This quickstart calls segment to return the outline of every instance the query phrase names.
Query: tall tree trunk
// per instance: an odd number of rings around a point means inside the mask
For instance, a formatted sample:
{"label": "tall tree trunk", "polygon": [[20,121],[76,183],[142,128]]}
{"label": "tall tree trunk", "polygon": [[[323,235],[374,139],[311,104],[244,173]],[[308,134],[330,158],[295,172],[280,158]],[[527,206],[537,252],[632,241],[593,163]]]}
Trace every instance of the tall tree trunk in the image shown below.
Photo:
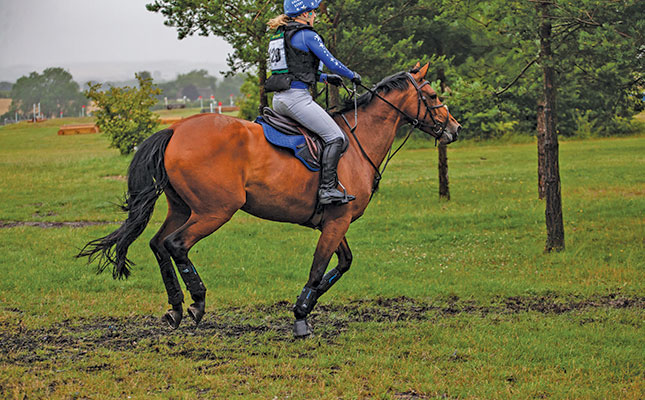
{"label": "tall tree trunk", "polygon": [[553,4],[549,1],[543,1],[537,5],[540,10],[541,23],[539,32],[541,48],[540,61],[543,69],[544,81],[544,101],[545,137],[544,141],[545,157],[546,208],[545,212],[547,231],[547,238],[545,251],[561,251],[565,248],[561,198],[561,189],[559,171],[558,140],[556,126],[556,98],[554,62],[551,46],[551,35],[552,31],[550,9]]}
{"label": "tall tree trunk", "polygon": [[449,200],[450,198],[448,174],[447,146],[443,144],[438,144],[438,160],[439,182],[439,197],[443,199]]}
{"label": "tall tree trunk", "polygon": [[545,106],[543,101],[539,101],[537,108],[537,137],[538,159],[538,196],[540,200],[544,199],[546,194],[545,157],[545,151],[544,144],[546,131],[546,127],[544,111]]}
{"label": "tall tree trunk", "polygon": [[258,115],[262,115],[263,108],[268,106],[268,100],[267,96],[264,85],[265,86],[267,71],[267,64],[266,60],[262,60],[258,62],[259,91],[260,101]]}
{"label": "tall tree trunk", "polygon": [[[438,163],[439,185],[439,197],[443,199],[449,200],[450,196],[448,174],[448,169],[447,146],[439,144],[438,149]],[[446,82],[445,72],[443,68],[439,68],[438,72],[437,72],[441,87],[441,92],[445,91],[446,86]]]}

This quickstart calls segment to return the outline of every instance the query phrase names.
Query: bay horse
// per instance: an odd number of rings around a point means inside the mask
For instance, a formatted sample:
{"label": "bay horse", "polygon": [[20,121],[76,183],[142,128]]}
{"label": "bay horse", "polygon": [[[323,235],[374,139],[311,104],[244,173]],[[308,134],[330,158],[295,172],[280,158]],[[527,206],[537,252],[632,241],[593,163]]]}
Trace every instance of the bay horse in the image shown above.
{"label": "bay horse", "polygon": [[[286,151],[268,143],[259,124],[220,114],[205,114],[192,116],[152,135],[139,146],[128,169],[128,189],[122,209],[128,212],[127,218],[119,228],[106,236],[87,243],[76,257],[88,257],[90,262],[98,258],[100,272],[112,264],[114,278],[128,278],[132,263],[127,257],[128,248],[142,233],[150,220],[157,198],[164,192],[168,203],[168,216],[149,244],[158,262],[171,307],[162,319],[175,330],[182,320],[184,296],[173,266],[173,260],[194,302],[186,310],[197,325],[204,315],[206,289],[188,255],[191,248],[200,240],[214,232],[229,220],[238,209],[264,219],[298,224],[319,229],[321,233],[316,248],[308,279],[294,306],[294,334],[299,338],[313,333],[306,319],[319,298],[348,271],[352,262],[352,254],[345,235],[351,223],[364,213],[380,175],[379,169],[392,145],[398,128],[407,123],[428,133],[444,144],[455,141],[462,126],[452,117],[425,79],[429,65],[417,66],[409,72],[401,72],[386,78],[355,100],[358,111],[348,105],[333,115],[336,122],[347,131],[351,128],[346,115],[356,117],[356,125],[348,137],[349,145],[338,166],[339,179],[356,199],[348,204],[326,206],[318,223],[313,224],[311,219],[316,208],[319,173],[312,172]],[[324,274],[334,252],[339,260],[337,266]]]}

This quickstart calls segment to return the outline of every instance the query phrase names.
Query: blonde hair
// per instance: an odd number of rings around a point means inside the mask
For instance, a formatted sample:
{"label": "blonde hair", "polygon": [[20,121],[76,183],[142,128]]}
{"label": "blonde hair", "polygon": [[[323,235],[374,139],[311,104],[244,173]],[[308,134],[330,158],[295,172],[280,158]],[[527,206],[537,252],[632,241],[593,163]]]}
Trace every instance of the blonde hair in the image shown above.
{"label": "blonde hair", "polygon": [[281,26],[285,25],[293,19],[285,14],[282,14],[268,21],[267,25],[268,25],[270,29],[276,29]]}

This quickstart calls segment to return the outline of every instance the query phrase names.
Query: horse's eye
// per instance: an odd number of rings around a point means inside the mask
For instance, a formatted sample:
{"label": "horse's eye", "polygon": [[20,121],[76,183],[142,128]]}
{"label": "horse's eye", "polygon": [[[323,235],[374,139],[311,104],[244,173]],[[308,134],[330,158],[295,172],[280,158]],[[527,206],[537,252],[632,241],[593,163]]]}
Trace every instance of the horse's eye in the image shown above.
{"label": "horse's eye", "polygon": [[437,94],[432,94],[431,93],[430,98],[434,100],[435,99],[437,99]]}

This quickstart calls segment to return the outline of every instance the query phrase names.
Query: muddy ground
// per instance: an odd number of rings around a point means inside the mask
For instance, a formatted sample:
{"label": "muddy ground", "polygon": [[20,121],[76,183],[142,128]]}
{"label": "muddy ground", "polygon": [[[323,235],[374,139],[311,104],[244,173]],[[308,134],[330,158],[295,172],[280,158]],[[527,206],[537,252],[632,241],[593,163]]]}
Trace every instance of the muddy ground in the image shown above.
{"label": "muddy ground", "polygon": [[0,220],[0,229],[5,228],[24,227],[22,226],[45,228],[59,228],[66,227],[79,228],[83,227],[100,225],[115,224],[114,222],[92,221],[53,222],[33,221],[8,221]]}
{"label": "muddy ground", "polygon": [[[185,316],[181,327],[174,331],[163,325],[159,316],[82,318],[65,320],[48,327],[27,330],[21,323],[22,310],[14,308],[4,308],[17,318],[0,322],[0,361],[25,366],[59,357],[81,358],[86,354],[98,348],[120,351],[166,351],[172,355],[197,360],[217,360],[221,357],[211,353],[208,349],[192,348],[181,345],[184,339],[199,337],[250,338],[267,333],[267,341],[293,341],[291,304],[283,301],[271,305],[245,308],[209,309],[202,323],[197,327]],[[355,300],[345,304],[319,304],[310,317],[317,337],[330,341],[347,330],[350,324],[371,322],[392,323],[399,321],[439,320],[466,313],[485,317],[490,314],[500,315],[533,312],[548,314],[572,313],[593,309],[617,309],[622,308],[645,309],[645,297],[628,297],[618,294],[611,294],[586,298],[574,296],[557,296],[511,297],[494,299],[490,304],[485,305],[455,297],[427,302],[404,297]],[[595,321],[582,319],[577,323],[590,323]],[[103,368],[99,365],[92,368]]]}

